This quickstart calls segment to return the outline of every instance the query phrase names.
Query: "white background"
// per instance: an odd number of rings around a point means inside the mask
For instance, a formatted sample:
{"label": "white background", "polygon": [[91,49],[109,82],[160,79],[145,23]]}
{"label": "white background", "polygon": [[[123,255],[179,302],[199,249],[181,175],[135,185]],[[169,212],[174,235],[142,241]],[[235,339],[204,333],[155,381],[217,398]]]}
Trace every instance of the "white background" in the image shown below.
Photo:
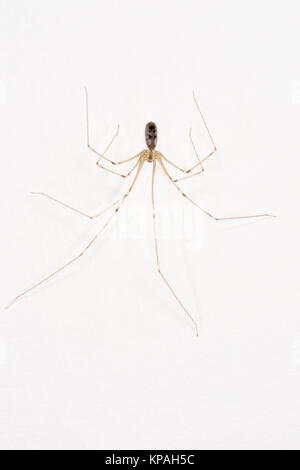
{"label": "white background", "polygon": [[[299,1],[146,1],[142,0],[74,1],[0,1],[1,262],[1,305],[79,253],[105,219],[92,222],[48,200],[28,193],[41,190],[90,213],[116,199],[128,186],[128,182],[95,167],[96,158],[86,147],[83,85],[89,86],[91,135],[92,144],[102,152],[120,123],[120,134],[109,154],[116,159],[129,157],[144,147],[144,126],[149,119],[158,122],[160,152],[186,168],[196,162],[187,134],[192,124],[200,155],[206,156],[211,147],[192,100],[193,87],[218,147],[217,155],[205,162],[205,173],[181,184],[183,189],[206,208],[221,216],[266,212],[276,213],[279,218],[240,222],[214,222],[190,206],[201,220],[195,239],[168,237],[160,243],[163,270],[199,323],[199,337],[156,272],[151,222],[151,165],[147,164],[126,204],[128,210],[142,207],[147,227],[143,237],[112,235],[117,221],[81,260],[0,314],[0,448],[10,448],[211,449],[245,448],[300,448],[299,184],[300,162],[300,67],[299,62],[300,12]],[[189,206],[159,170],[155,187],[158,200],[171,207]],[[135,226],[134,212],[128,215],[124,207],[117,216],[126,224]]]}

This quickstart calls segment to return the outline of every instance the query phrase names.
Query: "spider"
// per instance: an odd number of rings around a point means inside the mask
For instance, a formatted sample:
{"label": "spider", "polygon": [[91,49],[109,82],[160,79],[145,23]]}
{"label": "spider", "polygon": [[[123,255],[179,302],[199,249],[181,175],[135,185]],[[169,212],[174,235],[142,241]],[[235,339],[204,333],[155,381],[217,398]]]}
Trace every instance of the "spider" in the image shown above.
{"label": "spider", "polygon": [[[145,129],[145,139],[147,147],[136,155],[121,161],[114,161],[105,156],[108,150],[117,136],[119,131],[119,127],[103,153],[100,153],[90,145],[89,128],[88,93],[85,87],[86,109],[86,129],[87,145],[88,149],[98,156],[96,165],[106,171],[118,175],[122,178],[127,178],[135,171],[134,177],[126,193],[107,207],[96,214],[92,215],[77,209],[43,192],[34,192],[31,194],[37,194],[48,198],[81,215],[90,219],[96,219],[109,209],[114,207],[114,211],[96,234],[82,250],[81,252],[55,271],[43,278],[32,286],[19,294],[5,308],[9,308],[14,302],[42,284],[83,256],[94,243],[105,229],[110,223],[126,200],[131,192],[139,176],[145,162],[152,163],[152,187],[151,185],[152,197],[153,230],[156,264],[158,273],[178,303],[194,325],[197,337],[198,335],[198,325],[196,321],[186,308],[180,299],[162,271],[160,265],[155,212],[155,198],[154,187],[157,165],[159,165],[164,173],[182,197],[186,199],[206,215],[216,221],[233,220],[263,217],[277,217],[270,214],[261,214],[240,216],[224,217],[218,217],[200,206],[190,197],[183,191],[177,183],[181,180],[193,177],[200,174],[204,171],[203,163],[214,154],[217,150],[216,146],[201,111],[193,90],[193,98],[198,111],[208,134],[212,147],[211,151],[205,158],[200,159],[192,137],[192,129],[190,129],[189,136],[197,161],[192,167],[186,170],[178,166],[168,159],[160,152],[156,150],[158,134],[157,125],[153,122],[147,122]],[[132,168],[125,174],[121,173],[105,166],[104,161],[113,166],[118,166],[128,162],[133,162]],[[179,172],[174,179],[169,173],[166,165],[171,165]]]}

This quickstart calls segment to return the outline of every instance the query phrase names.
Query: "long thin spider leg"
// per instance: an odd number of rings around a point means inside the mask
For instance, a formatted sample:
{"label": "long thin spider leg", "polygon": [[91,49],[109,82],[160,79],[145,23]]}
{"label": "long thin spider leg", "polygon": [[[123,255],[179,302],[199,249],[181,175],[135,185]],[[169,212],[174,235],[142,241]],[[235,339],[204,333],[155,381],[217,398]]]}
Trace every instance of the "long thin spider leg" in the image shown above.
{"label": "long thin spider leg", "polygon": [[213,149],[207,156],[202,159],[200,159],[192,138],[192,129],[190,129],[189,137],[193,147],[195,153],[198,160],[198,163],[191,168],[187,172],[191,171],[199,165],[201,166],[202,171],[204,171],[203,165],[202,165],[204,161],[205,161],[209,158],[215,153],[217,149],[214,140],[201,111],[198,103],[196,98],[194,90],[193,91],[193,98],[197,109],[203,122],[210,139]]}
{"label": "long thin spider leg", "polygon": [[[134,164],[133,166],[127,174],[122,174],[120,173],[105,167],[97,162],[96,165],[105,170],[113,174],[115,174],[123,178],[127,178],[132,172],[135,169],[139,162],[139,160],[137,160]],[[133,158],[137,158],[137,155],[136,157]]]}
{"label": "long thin spider leg", "polygon": [[44,196],[61,205],[73,211],[90,219],[94,219],[98,217],[108,210],[109,209],[116,205],[121,199],[121,198],[111,204],[96,214],[94,215],[90,215],[67,204],[43,192],[31,192],[31,194]]}
{"label": "long thin spider leg", "polygon": [[178,181],[193,177],[194,176],[199,175],[203,173],[204,169],[202,169],[196,172],[191,174],[190,172],[200,164],[197,164],[189,170],[184,170],[179,167],[169,160],[163,155],[159,152],[158,153],[162,159],[166,161],[169,164],[178,169],[185,174],[187,175],[185,176],[177,177],[173,178],[172,176],[172,181],[174,182],[178,182]]}
{"label": "long thin spider leg", "polygon": [[[159,152],[157,152],[161,158],[169,164],[181,171],[182,173],[186,174],[188,173],[188,175],[187,176],[177,177],[173,178],[172,176],[171,178],[173,182],[177,182],[183,179],[189,178],[203,173],[204,169],[202,169],[193,174],[191,174],[188,172],[192,171],[192,169],[188,170],[187,171],[182,169],[169,160],[163,155]],[[199,164],[195,165],[198,166],[198,165]]]}
{"label": "long thin spider leg", "polygon": [[197,158],[198,162],[197,166],[200,165],[202,173],[204,170],[204,168],[201,161],[196,148],[194,142],[192,138],[192,128],[190,128],[189,137],[195,154]]}
{"label": "long thin spider leg", "polygon": [[103,158],[107,161],[114,165],[120,165],[138,158],[139,157],[141,152],[140,152],[134,156],[124,160],[120,161],[114,161],[110,160],[102,154],[101,154],[97,152],[92,149],[98,156],[100,156],[99,160],[95,163],[98,165],[99,165],[99,161]]}
{"label": "long thin spider leg", "polygon": [[[117,130],[115,134],[107,146],[103,153],[101,153],[94,149],[90,144],[89,123],[89,115],[88,96],[88,92],[86,87],[84,87],[85,91],[86,101],[86,124],[87,142],[87,146],[92,152],[96,154],[99,158],[96,164],[100,167],[107,170],[113,173],[116,173],[100,165],[99,166],[100,159],[104,159],[114,165],[117,165],[122,164],[139,157],[140,153],[134,156],[124,160],[118,162],[114,161],[113,161],[105,156],[106,152],[107,152],[118,135],[119,131],[119,126],[118,124]],[[119,175],[122,176],[124,175]]]}
{"label": "long thin spider leg", "polygon": [[194,165],[192,168],[185,172],[186,174],[187,172],[186,176],[182,176],[178,177],[175,179],[173,177],[173,181],[176,182],[190,178],[194,176],[202,174],[204,172],[204,168],[202,165],[202,164],[204,161],[215,153],[215,150],[209,154],[208,155],[208,156],[201,160],[201,170],[198,171],[194,173],[191,173],[195,168],[199,166],[198,164]]}
{"label": "long thin spider leg", "polygon": [[[31,192],[31,194],[37,195],[41,195],[48,198],[61,205],[73,211],[90,219],[94,219],[98,217],[108,210],[109,209],[118,203],[122,198],[120,198],[116,201],[105,208],[99,212],[93,215],[90,215],[85,212],[75,208],[74,207],[55,198],[54,197],[43,192]],[[139,161],[137,161],[128,174],[124,176],[124,178],[128,177],[136,167],[138,165]]]}
{"label": "long thin spider leg", "polygon": [[156,259],[157,269],[159,274],[173,295],[179,304],[195,326],[196,332],[197,337],[198,335],[198,326],[195,320],[194,319],[185,307],[175,292],[162,272],[160,266],[158,246],[157,236],[157,232],[155,214],[155,209],[154,186],[155,176],[156,164],[156,160],[153,161],[152,184],[152,198],[153,220],[153,227],[154,239]]}
{"label": "long thin spider leg", "polygon": [[168,163],[183,173],[187,173],[188,171],[183,169],[175,164],[164,156],[164,155],[157,151],[157,154]]}
{"label": "long thin spider leg", "polygon": [[[87,141],[87,145],[89,149],[95,152],[95,151],[90,145],[89,125],[89,115],[88,96],[88,92],[86,87],[84,87],[85,91],[86,99],[86,125]],[[119,126],[118,124],[117,130],[115,134],[105,149],[102,155],[104,155],[108,150],[118,135],[119,131]]]}
{"label": "long thin spider leg", "polygon": [[[183,172],[189,175],[187,176],[182,176],[178,178],[177,177],[177,181],[184,179],[188,177],[196,176],[197,175],[203,173],[204,169],[203,165],[202,165],[204,161],[205,161],[210,157],[216,152],[216,149],[211,152],[204,158],[199,162],[193,166],[189,169]],[[199,166],[200,164],[201,166],[201,170],[193,174],[190,174],[193,170]]]}
{"label": "long thin spider leg", "polygon": [[[173,181],[178,181],[183,179],[201,174],[204,170],[202,163],[208,158],[216,152],[214,151],[209,154],[203,159],[188,170],[183,169],[177,165],[172,162],[171,160],[167,159],[164,155],[159,152],[157,152],[164,161],[171,165],[178,170],[188,176],[175,177],[177,178]],[[193,170],[199,166],[200,164],[201,166],[201,170],[193,174],[190,174]]]}
{"label": "long thin spider leg", "polygon": [[269,217],[276,217],[276,216],[269,214],[264,214],[248,215],[244,216],[222,217],[217,217],[201,207],[186,194],[182,191],[180,187],[176,184],[168,172],[165,166],[160,158],[158,158],[158,160],[163,170],[166,175],[174,185],[175,187],[181,194],[184,197],[188,200],[205,214],[211,218],[212,218],[217,221],[224,220],[231,220],[246,219],[250,218]]}
{"label": "long thin spider leg", "polygon": [[105,149],[102,155],[105,155],[106,153],[109,149],[114,141],[118,135],[120,126],[119,125],[118,123],[116,134],[115,132],[115,134]]}
{"label": "long thin spider leg", "polygon": [[185,176],[178,177],[174,179],[173,177],[173,180],[175,182],[176,182],[190,178],[194,176],[195,176],[199,175],[203,173],[203,172],[202,168],[201,170],[191,174],[192,173],[190,173]]}
{"label": "long thin spider leg", "polygon": [[175,182],[183,179],[201,174],[204,170],[203,163],[205,161],[209,158],[215,153],[217,149],[211,133],[204,118],[197,101],[194,90],[193,91],[193,98],[198,111],[203,122],[210,139],[213,149],[207,156],[202,159],[201,160],[197,150],[192,137],[192,128],[190,128],[189,134],[189,138],[191,142],[193,149],[199,163],[197,163],[187,170],[185,170],[176,165],[172,162],[162,155],[160,156],[168,163],[182,172],[187,174],[189,173],[199,166],[201,167],[201,171],[199,171],[191,175],[186,176],[178,177],[174,180]]}
{"label": "long thin spider leg", "polygon": [[85,247],[80,253],[55,271],[42,279],[29,288],[22,292],[13,299],[13,301],[8,304],[5,308],[9,308],[14,302],[22,297],[26,294],[42,284],[70,265],[82,256],[83,256],[104,230],[107,227],[126,199],[131,191],[139,175],[143,165],[144,161],[140,159],[140,163],[134,178],[128,190],[125,194],[120,200],[118,205],[112,214],[101,228]]}
{"label": "long thin spider leg", "polygon": [[[197,101],[196,98],[194,90],[193,91],[193,96],[195,104],[202,119],[206,129],[211,141],[213,148],[213,152],[215,152],[217,150],[216,147],[214,140],[209,129],[202,113],[199,106]],[[208,158],[208,156],[202,161],[202,162]]]}

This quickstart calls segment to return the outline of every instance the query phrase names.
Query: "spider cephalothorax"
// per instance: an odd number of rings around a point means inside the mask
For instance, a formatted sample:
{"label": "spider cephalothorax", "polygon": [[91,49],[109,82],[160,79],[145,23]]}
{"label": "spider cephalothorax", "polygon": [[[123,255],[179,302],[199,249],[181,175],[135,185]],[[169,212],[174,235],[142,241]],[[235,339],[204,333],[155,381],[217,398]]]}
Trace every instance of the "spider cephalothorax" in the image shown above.
{"label": "spider cephalothorax", "polygon": [[161,156],[161,153],[156,150],[145,149],[140,153],[141,159],[150,163],[151,163],[160,156]]}

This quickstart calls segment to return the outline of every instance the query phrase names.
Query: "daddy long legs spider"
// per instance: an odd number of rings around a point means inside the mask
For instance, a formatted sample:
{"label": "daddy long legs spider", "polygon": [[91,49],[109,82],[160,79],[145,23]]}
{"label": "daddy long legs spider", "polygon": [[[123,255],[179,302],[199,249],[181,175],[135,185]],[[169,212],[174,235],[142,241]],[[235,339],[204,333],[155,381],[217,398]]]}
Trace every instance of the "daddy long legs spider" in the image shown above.
{"label": "daddy long legs spider", "polygon": [[[33,285],[16,296],[6,308],[10,307],[14,302],[42,284],[70,265],[84,255],[114,218],[131,192],[139,176],[145,162],[152,163],[152,183],[151,187],[152,197],[153,231],[154,237],[155,258],[158,273],[182,309],[194,325],[197,336],[198,334],[198,324],[179,298],[163,272],[161,268],[160,263],[155,210],[156,206],[154,186],[157,167],[158,164],[164,173],[182,197],[183,197],[206,215],[216,221],[234,220],[265,217],[276,217],[265,213],[261,214],[237,216],[225,217],[216,216],[202,207],[183,191],[177,183],[181,180],[186,178],[190,178],[200,174],[204,171],[203,163],[217,151],[214,141],[199,107],[193,91],[193,96],[196,107],[203,122],[211,142],[212,148],[211,152],[203,158],[200,158],[192,137],[192,132],[190,128],[189,136],[197,161],[192,167],[186,170],[175,164],[156,149],[158,132],[156,124],[152,122],[147,123],[145,129],[145,137],[147,148],[143,150],[134,156],[121,161],[113,161],[105,155],[117,136],[119,131],[119,125],[116,133],[111,140],[103,153],[100,153],[90,145],[89,128],[88,95],[87,90],[85,87],[86,101],[86,121],[87,143],[88,149],[97,155],[98,159],[96,165],[104,170],[117,175],[123,178],[127,178],[135,171],[134,177],[126,193],[107,207],[99,212],[92,215],[77,209],[43,192],[35,192],[32,194],[38,194],[48,198],[81,215],[90,219],[96,219],[106,211],[111,208],[115,207],[113,212],[101,228],[81,251],[79,254],[71,259],[63,265]],[[115,167],[131,161],[134,163],[126,175],[104,165],[105,163]],[[171,177],[166,165],[171,165],[179,172],[176,178]]]}

